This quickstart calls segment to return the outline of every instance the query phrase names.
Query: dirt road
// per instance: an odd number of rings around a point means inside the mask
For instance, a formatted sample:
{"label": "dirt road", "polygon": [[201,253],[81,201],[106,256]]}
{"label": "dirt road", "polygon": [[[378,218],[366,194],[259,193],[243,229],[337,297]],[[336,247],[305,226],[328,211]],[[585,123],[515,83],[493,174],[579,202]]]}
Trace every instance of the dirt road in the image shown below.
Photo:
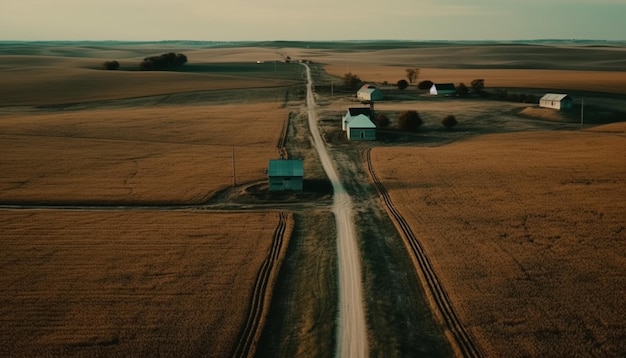
{"label": "dirt road", "polygon": [[318,119],[315,100],[312,88],[312,82],[310,68],[305,64],[307,76],[307,102],[309,125],[315,146],[325,171],[333,187],[333,211],[336,220],[337,234],[337,242],[339,269],[339,320],[337,336],[337,346],[336,357],[366,357],[368,349],[367,344],[367,334],[362,292],[362,282],[359,250],[356,241],[353,219],[351,198],[343,186],[329,154],[325,147],[318,128]]}

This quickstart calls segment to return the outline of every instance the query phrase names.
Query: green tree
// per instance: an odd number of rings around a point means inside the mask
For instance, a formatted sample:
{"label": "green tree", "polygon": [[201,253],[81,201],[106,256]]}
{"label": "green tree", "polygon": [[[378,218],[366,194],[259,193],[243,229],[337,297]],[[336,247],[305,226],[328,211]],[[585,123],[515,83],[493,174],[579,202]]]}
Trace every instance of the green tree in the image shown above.
{"label": "green tree", "polygon": [[362,83],[361,79],[356,75],[349,72],[349,73],[344,74],[342,78],[343,84],[347,87],[353,89],[355,89],[359,87]]}
{"label": "green tree", "polygon": [[458,95],[468,95],[469,93],[469,89],[465,84],[461,82],[457,87],[456,85],[456,91]]}
{"label": "green tree", "polygon": [[471,85],[473,92],[480,95],[484,95],[484,79],[474,79],[473,81],[472,79]]}
{"label": "green tree", "polygon": [[442,125],[448,129],[451,129],[458,124],[458,123],[455,116],[453,115],[447,115],[442,121]]}
{"label": "green tree", "polygon": [[119,62],[115,60],[111,61],[106,61],[102,64],[102,68],[106,70],[117,70],[120,66]]}
{"label": "green tree", "polygon": [[413,110],[409,110],[401,113],[398,119],[398,127],[402,130],[412,132],[417,131],[423,122],[420,116],[417,111]]}
{"label": "green tree", "polygon": [[420,81],[417,86],[418,86],[418,89],[425,90],[426,90],[430,89],[433,85],[434,84],[432,81],[428,80],[423,80],[425,81]]}
{"label": "green tree", "polygon": [[414,83],[417,79],[419,76],[419,72],[420,70],[416,68],[408,68],[410,69],[406,69],[407,77],[407,78],[409,81],[409,83]]}
{"label": "green tree", "polygon": [[377,126],[381,128],[388,128],[391,122],[388,116],[383,113],[379,113],[376,117],[376,122]]}
{"label": "green tree", "polygon": [[409,84],[406,80],[402,79],[397,81],[397,85],[400,90],[403,90],[407,88]]}
{"label": "green tree", "polygon": [[165,53],[159,56],[154,56],[146,57],[140,64],[140,70],[163,70],[173,68],[185,64],[188,60],[186,55],[180,53],[178,54],[171,52],[169,53]]}

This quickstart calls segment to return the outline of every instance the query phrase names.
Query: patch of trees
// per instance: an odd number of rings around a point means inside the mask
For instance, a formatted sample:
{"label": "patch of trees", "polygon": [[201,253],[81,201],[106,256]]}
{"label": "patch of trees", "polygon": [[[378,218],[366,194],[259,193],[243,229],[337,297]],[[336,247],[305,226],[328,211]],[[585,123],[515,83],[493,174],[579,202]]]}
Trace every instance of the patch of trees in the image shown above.
{"label": "patch of trees", "polygon": [[102,68],[105,70],[117,70],[120,66],[119,62],[115,60],[111,61],[106,61],[102,64]]}
{"label": "patch of trees", "polygon": [[176,53],[170,52],[158,56],[154,56],[146,57],[140,64],[140,70],[164,70],[174,68],[180,66],[188,62],[187,56],[181,53]]}
{"label": "patch of trees", "polygon": [[484,96],[486,95],[486,92],[484,90],[484,79],[475,79],[470,83],[473,92],[479,95]]}
{"label": "patch of trees", "polygon": [[361,86],[362,82],[360,78],[356,75],[350,72],[345,74],[342,78],[343,85],[351,89],[356,89]]}
{"label": "patch of trees", "polygon": [[376,117],[376,123],[377,127],[382,128],[388,128],[391,123],[391,122],[389,118],[386,114],[382,113],[379,113]]}
{"label": "patch of trees", "polygon": [[464,96],[469,94],[469,88],[462,82],[457,86],[456,87],[456,91],[457,95]]}
{"label": "patch of trees", "polygon": [[495,97],[500,100],[513,102],[538,104],[540,98],[534,94],[516,93],[510,93],[503,89],[496,89],[495,92]]}

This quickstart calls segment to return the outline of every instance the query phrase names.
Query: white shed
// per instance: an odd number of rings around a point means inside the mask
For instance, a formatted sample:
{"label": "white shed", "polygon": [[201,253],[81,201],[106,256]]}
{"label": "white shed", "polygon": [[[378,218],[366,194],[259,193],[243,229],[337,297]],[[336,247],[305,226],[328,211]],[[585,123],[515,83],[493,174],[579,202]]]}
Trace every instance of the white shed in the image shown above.
{"label": "white shed", "polygon": [[366,115],[367,117],[371,119],[372,113],[372,112],[371,108],[367,107],[350,107],[342,119],[342,131],[346,131],[347,127],[347,123],[348,123],[355,117],[362,114],[362,115]]}
{"label": "white shed", "polygon": [[567,94],[547,93],[540,100],[540,107],[546,108],[559,109],[557,110],[570,109],[573,107],[573,101],[571,97]]}
{"label": "white shed", "polygon": [[351,119],[347,124],[347,129],[346,129],[348,140],[376,140],[376,125],[371,121],[369,117],[363,114],[359,114]]}
{"label": "white shed", "polygon": [[357,92],[357,98],[358,98],[363,101],[374,101],[381,100],[383,99],[383,95],[381,91],[375,86],[370,84],[364,84]]}
{"label": "white shed", "polygon": [[437,84],[433,84],[430,89],[430,94],[433,95],[442,95],[447,96],[456,94],[456,88],[453,83],[441,83]]}

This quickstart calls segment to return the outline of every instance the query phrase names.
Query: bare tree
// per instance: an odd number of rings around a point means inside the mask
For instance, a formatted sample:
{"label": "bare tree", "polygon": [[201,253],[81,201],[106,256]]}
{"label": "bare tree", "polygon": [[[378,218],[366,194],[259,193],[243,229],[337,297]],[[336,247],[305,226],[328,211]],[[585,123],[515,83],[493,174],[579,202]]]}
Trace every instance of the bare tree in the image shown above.
{"label": "bare tree", "polygon": [[421,71],[417,68],[408,68],[410,69],[406,69],[407,74],[407,78],[409,81],[409,83],[414,83],[417,79],[419,76],[419,71]]}

